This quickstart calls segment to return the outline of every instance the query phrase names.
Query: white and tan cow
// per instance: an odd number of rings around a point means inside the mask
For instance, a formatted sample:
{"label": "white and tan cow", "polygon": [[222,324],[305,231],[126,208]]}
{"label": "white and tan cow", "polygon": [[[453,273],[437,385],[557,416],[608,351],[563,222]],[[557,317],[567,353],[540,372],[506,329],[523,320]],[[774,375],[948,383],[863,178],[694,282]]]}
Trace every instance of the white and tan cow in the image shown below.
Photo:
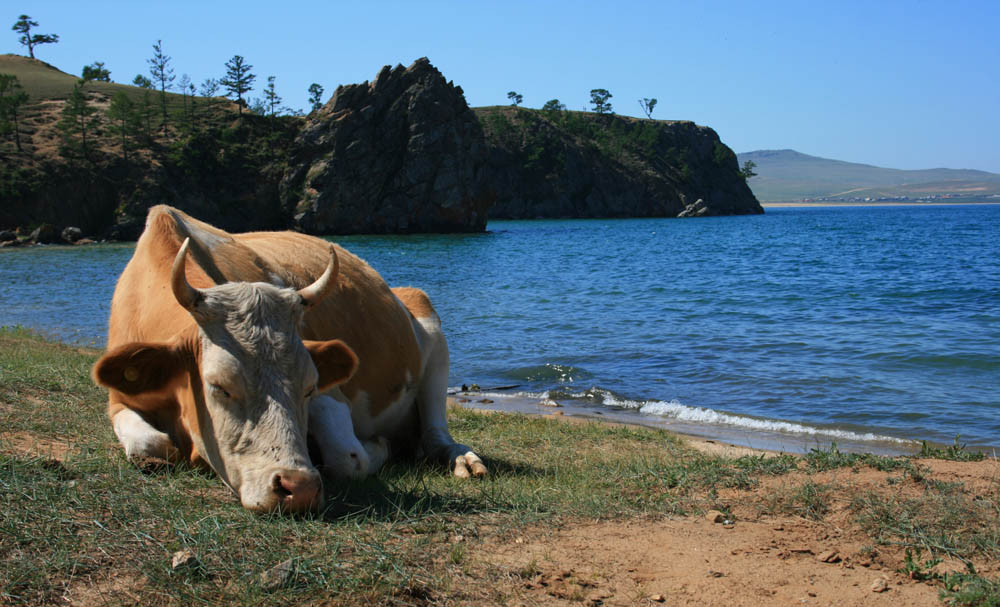
{"label": "white and tan cow", "polygon": [[288,231],[230,234],[164,205],[149,210],[145,229],[115,289],[110,315],[107,351],[93,367],[95,381],[109,389],[109,414],[115,432],[127,454],[207,464],[238,494],[244,507],[258,511],[313,509],[323,499],[320,475],[309,455],[308,440],[320,452],[318,465],[334,476],[362,476],[376,471],[388,456],[389,445],[448,462],[456,477],[481,476],[488,472],[476,453],[452,440],[447,428],[445,410],[449,355],[438,317],[424,292],[414,288],[391,289],[368,264],[343,249],[314,237]]}

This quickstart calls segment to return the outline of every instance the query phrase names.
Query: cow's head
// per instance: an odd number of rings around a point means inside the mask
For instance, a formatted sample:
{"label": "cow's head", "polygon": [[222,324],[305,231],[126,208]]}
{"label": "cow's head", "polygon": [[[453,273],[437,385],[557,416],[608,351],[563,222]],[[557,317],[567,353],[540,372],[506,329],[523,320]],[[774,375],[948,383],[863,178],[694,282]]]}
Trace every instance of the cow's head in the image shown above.
{"label": "cow's head", "polygon": [[129,396],[129,405],[141,410],[179,402],[194,448],[239,496],[245,508],[257,511],[300,511],[314,508],[321,499],[321,478],[309,460],[306,438],[309,400],[316,394],[348,380],[359,364],[354,352],[341,341],[302,341],[298,331],[304,312],[328,295],[336,280],[340,264],[332,247],[331,258],[324,274],[313,284],[300,290],[263,283],[234,282],[203,289],[193,288],[187,281],[184,268],[189,241],[185,240],[175,259],[170,280],[174,297],[193,317],[197,325],[197,339],[177,339],[170,343],[128,343],[106,353],[95,366],[94,376],[99,383]]}

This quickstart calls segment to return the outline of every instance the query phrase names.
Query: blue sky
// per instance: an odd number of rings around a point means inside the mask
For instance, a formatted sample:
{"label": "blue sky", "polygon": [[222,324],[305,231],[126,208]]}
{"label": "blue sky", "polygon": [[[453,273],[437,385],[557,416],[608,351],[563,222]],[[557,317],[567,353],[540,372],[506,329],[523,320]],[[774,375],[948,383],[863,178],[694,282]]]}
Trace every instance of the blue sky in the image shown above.
{"label": "blue sky", "polygon": [[[1000,173],[1000,2],[990,1],[740,2],[597,2],[579,1],[433,2],[239,2],[30,1],[6,2],[8,29],[23,11],[39,22],[38,33],[59,33],[60,43],[37,48],[36,57],[77,75],[85,64],[103,60],[117,82],[130,82],[137,73],[147,74],[153,43],[160,38],[178,77],[185,72],[197,83],[222,75],[227,59],[241,53],[255,68],[258,90],[272,74],[286,105],[305,109],[309,83],[319,82],[330,96],[337,85],[372,80],[382,65],[408,64],[423,55],[464,90],[470,106],[505,104],[508,90],[519,91],[530,108],[557,97],[571,109],[585,108],[592,88],[608,88],[617,114],[641,115],[638,98],[658,98],[653,118],[690,120],[713,127],[735,151],[790,148],[809,154],[894,168],[972,168]],[[0,51],[27,54],[7,28]]]}

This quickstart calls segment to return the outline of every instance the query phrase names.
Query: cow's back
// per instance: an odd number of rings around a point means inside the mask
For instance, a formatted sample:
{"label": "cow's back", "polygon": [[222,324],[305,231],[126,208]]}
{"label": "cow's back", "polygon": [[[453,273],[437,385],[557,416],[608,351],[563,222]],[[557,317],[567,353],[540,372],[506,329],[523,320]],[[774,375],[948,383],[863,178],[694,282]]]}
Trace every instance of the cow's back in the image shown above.
{"label": "cow's back", "polygon": [[[305,316],[301,337],[314,340],[341,339],[351,347],[359,357],[360,365],[352,380],[339,387],[354,406],[360,401],[367,403],[373,416],[377,416],[382,409],[397,401],[407,387],[418,379],[420,372],[420,354],[409,313],[400,303],[380,275],[364,261],[337,245],[336,249],[340,265],[336,286],[331,293]],[[254,251],[266,261],[274,274],[272,280],[278,279],[285,286],[301,288],[311,283],[322,274],[329,261],[330,243],[319,238],[293,232],[253,232],[234,235],[235,239]]]}

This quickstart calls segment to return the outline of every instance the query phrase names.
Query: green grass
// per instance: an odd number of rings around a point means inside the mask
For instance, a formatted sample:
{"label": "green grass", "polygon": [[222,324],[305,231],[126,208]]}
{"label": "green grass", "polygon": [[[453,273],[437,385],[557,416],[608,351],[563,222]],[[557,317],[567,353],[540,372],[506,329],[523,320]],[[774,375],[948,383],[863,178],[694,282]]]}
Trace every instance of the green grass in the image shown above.
{"label": "green grass", "polygon": [[[88,380],[97,351],[48,343],[23,329],[0,329],[0,603],[54,604],[89,591],[98,605],[102,594],[145,605],[196,604],[277,605],[330,604],[420,604],[481,599],[485,590],[469,582],[475,546],[489,539],[508,537],[527,528],[553,529],[579,520],[650,519],[701,513],[713,507],[728,513],[741,506],[739,492],[758,490],[766,478],[846,467],[898,471],[925,490],[919,498],[894,499],[882,493],[861,494],[851,502],[851,513],[876,543],[962,558],[1000,558],[996,493],[975,497],[959,483],[917,479],[908,472],[909,459],[853,457],[832,449],[801,458],[789,456],[724,458],[696,453],[673,436],[658,430],[591,423],[571,424],[525,415],[487,414],[461,409],[450,410],[450,427],[457,440],[475,446],[491,468],[490,478],[475,482],[453,478],[439,467],[419,462],[394,462],[366,481],[328,485],[329,505],[323,512],[298,517],[253,515],[210,473],[184,466],[143,470],[126,460],[105,417],[105,394]],[[774,495],[773,512],[819,521],[827,517],[841,484],[809,479]],[[988,605],[997,583],[972,573],[938,581],[945,595],[963,605]],[[287,585],[271,589],[262,584],[261,573],[291,558],[293,570]],[[173,552],[191,549],[201,566],[175,571],[170,567]]]}

